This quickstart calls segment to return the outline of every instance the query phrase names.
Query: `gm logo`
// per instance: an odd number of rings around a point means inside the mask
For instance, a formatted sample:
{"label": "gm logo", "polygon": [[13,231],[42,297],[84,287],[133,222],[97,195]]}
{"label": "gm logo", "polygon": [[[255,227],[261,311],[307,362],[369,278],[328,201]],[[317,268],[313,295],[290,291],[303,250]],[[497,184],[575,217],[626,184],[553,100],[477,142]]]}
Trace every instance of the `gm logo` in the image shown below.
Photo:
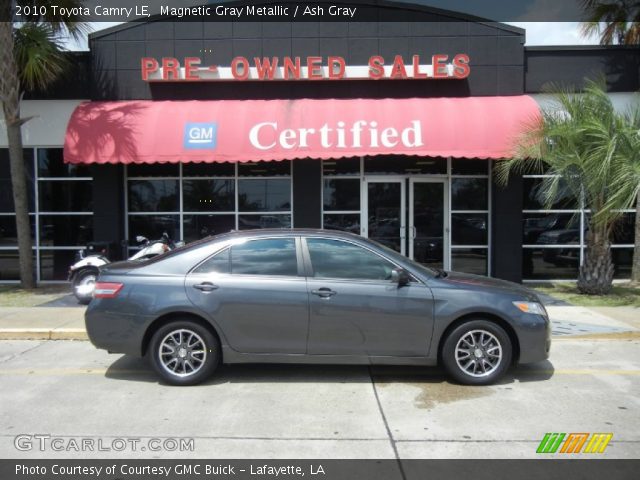
{"label": "gm logo", "polygon": [[188,123],[185,125],[184,136],[184,148],[189,149],[213,149],[216,147],[217,139],[217,123]]}

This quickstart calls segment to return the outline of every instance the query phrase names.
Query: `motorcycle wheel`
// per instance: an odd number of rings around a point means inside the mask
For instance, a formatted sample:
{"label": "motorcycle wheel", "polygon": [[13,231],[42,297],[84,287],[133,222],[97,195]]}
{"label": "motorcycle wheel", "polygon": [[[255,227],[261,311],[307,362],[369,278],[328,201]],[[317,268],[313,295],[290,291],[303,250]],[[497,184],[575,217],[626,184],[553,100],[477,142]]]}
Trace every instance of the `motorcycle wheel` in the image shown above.
{"label": "motorcycle wheel", "polygon": [[97,272],[92,270],[88,270],[79,273],[75,278],[73,282],[73,287],[74,295],[80,304],[86,305],[89,304],[92,298],[96,280],[97,280]]}

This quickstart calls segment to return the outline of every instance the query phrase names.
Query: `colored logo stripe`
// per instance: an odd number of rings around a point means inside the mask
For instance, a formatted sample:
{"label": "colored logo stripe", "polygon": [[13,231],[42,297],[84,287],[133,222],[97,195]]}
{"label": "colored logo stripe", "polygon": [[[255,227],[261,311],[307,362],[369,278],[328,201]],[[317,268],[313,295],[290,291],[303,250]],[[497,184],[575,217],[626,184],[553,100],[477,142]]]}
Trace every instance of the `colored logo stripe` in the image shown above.
{"label": "colored logo stripe", "polygon": [[[586,453],[603,453],[608,445],[613,435],[612,433],[593,433],[589,440],[589,433],[579,432],[581,433],[546,433],[543,438],[538,447],[536,453],[546,454],[563,453],[569,454]],[[582,450],[586,442],[587,446]]]}

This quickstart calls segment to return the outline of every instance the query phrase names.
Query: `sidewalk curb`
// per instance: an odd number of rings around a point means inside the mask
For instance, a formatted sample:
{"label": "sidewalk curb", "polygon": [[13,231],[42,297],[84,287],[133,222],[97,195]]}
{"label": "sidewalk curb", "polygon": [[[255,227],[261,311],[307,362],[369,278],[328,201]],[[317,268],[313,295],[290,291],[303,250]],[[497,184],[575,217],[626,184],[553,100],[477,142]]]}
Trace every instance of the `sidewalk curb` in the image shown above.
{"label": "sidewalk curb", "polygon": [[32,328],[28,329],[12,328],[0,329],[0,340],[88,340],[88,338],[86,330],[78,328],[60,328],[50,329]]}

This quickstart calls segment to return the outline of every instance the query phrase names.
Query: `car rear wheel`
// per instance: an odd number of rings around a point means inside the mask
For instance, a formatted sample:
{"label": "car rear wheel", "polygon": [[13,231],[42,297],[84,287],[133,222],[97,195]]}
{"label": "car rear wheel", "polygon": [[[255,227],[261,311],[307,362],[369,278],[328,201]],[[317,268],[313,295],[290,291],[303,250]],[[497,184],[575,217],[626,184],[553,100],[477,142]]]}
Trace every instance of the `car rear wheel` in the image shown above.
{"label": "car rear wheel", "polygon": [[471,385],[483,385],[492,384],[504,375],[510,365],[512,356],[512,345],[509,337],[502,327],[492,322],[484,320],[472,320],[462,324],[454,329],[446,338],[442,351],[442,363],[449,374],[459,383]]}
{"label": "car rear wheel", "polygon": [[150,344],[149,353],[152,365],[158,374],[167,382],[173,385],[195,385],[209,378],[218,366],[220,355],[219,341],[208,329],[197,323],[189,320],[177,320],[161,327],[154,334]]}

